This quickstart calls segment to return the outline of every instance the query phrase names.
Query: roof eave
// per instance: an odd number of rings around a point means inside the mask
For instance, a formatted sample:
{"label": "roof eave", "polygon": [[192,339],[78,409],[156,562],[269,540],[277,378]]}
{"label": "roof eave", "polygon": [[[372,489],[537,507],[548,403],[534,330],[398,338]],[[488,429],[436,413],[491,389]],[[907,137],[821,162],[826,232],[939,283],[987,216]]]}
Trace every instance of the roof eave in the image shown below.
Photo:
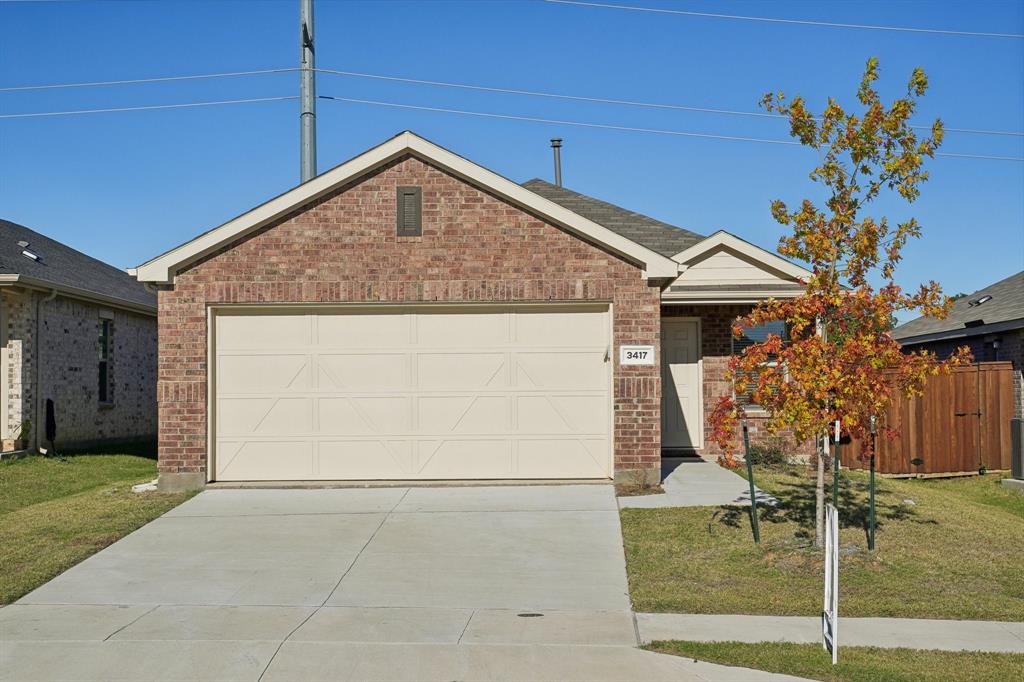
{"label": "roof eave", "polygon": [[157,315],[157,306],[144,304],[83,289],[17,274],[0,274],[0,286],[21,286],[29,289],[41,291],[54,291],[63,296],[110,307],[117,308],[152,316]]}
{"label": "roof eave", "polygon": [[903,337],[895,335],[898,329],[893,331],[893,338],[903,345],[915,345],[929,342],[971,337],[990,334],[1017,329],[1024,329],[1024,318],[1008,320],[970,327],[963,326],[952,329]]}
{"label": "roof eave", "polygon": [[542,217],[583,239],[601,246],[638,265],[646,278],[655,279],[676,277],[680,268],[675,261],[583,217],[491,171],[409,132],[405,132],[327,172],[176,248],[133,269],[135,275],[141,282],[168,283],[181,268],[221,248],[224,244],[264,227],[300,206],[311,202],[401,156],[411,154],[423,159],[472,184],[483,187],[519,207]]}

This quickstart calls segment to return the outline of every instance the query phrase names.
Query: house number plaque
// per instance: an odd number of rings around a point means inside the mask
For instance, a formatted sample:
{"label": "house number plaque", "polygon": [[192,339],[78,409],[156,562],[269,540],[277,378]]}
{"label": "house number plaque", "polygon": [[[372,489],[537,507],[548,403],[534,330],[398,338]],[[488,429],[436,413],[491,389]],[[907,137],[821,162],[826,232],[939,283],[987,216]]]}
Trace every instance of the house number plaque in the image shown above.
{"label": "house number plaque", "polygon": [[620,365],[653,365],[655,362],[655,350],[653,345],[624,345],[620,347]]}

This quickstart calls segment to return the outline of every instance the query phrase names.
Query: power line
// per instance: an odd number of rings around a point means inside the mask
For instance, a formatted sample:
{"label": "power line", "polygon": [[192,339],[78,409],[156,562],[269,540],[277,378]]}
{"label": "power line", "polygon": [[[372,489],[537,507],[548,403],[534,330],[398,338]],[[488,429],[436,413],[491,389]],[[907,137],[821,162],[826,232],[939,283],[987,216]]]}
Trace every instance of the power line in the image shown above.
{"label": "power line", "polygon": [[100,81],[69,83],[0,87],[0,92],[29,91],[39,90],[58,89],[135,84],[174,81],[180,81],[256,75],[299,71],[298,67],[292,68],[281,68],[189,75]]}
{"label": "power line", "polygon": [[[661,103],[567,94],[440,81],[342,70],[318,68],[317,72],[333,75],[351,77],[496,93],[647,108],[784,120],[785,116],[773,113],[727,109],[667,103]],[[0,87],[0,92],[31,91],[177,81],[181,81],[292,72],[298,71],[299,67],[216,73],[86,82]],[[1024,137],[1024,132],[966,128],[956,128],[946,127],[945,132],[1002,136]],[[931,126],[921,125],[911,125],[917,129],[929,130]]]}
{"label": "power line", "polygon": [[289,100],[298,99],[298,96],[279,96],[275,97],[269,97],[226,100],[139,106],[60,111],[0,114],[0,119],[44,117],[86,114],[168,109],[203,107],[208,106],[249,103]]}
{"label": "power line", "polygon": [[[319,98],[344,102],[396,108],[481,117],[591,128],[709,139],[738,141],[782,145],[803,146],[799,142],[788,140],[722,135],[684,131],[658,129],[555,119],[455,109],[335,96],[319,95]],[[1024,162],[1024,157],[946,153],[936,152],[937,156],[978,159],[1012,161]]]}
{"label": "power line", "polygon": [[690,11],[672,9],[631,6],[575,0],[545,0],[547,3],[655,13],[681,15],[712,18],[816,26],[839,28],[874,30],[967,36],[1024,39],[1024,34],[999,33],[995,32],[982,32],[906,27],[843,23],[762,17]]}
{"label": "power line", "polygon": [[[400,82],[405,83],[498,93],[610,104],[649,108],[690,111],[695,112],[766,118],[785,120],[786,116],[772,113],[703,107],[687,105],[649,102],[546,92],[475,85],[442,81],[409,78],[386,75],[318,68],[318,72],[334,75]],[[963,128],[943,128],[947,132],[1024,137],[1024,132]],[[931,126],[920,125],[911,125],[917,129],[931,130]]]}

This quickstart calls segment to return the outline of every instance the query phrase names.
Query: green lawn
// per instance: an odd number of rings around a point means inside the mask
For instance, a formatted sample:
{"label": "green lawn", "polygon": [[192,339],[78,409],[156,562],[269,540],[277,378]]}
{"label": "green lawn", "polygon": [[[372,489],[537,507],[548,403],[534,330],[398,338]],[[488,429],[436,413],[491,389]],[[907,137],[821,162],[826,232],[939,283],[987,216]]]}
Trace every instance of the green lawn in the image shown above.
{"label": "green lawn", "polygon": [[751,668],[830,682],[944,682],[948,680],[970,680],[974,682],[1002,682],[1015,679],[1024,679],[1024,655],[971,652],[930,651],[907,649],[887,649],[871,647],[840,647],[838,665],[832,666],[830,655],[817,644],[716,642],[712,643],[670,641],[652,643],[648,648],[655,651],[716,663]]}
{"label": "green lawn", "polygon": [[187,499],[192,494],[132,493],[132,484],[154,479],[156,472],[155,458],[137,454],[80,454],[61,460],[36,456],[0,463],[0,605],[9,603]]}
{"label": "green lawn", "polygon": [[[1024,496],[1001,487],[999,475],[941,480],[879,479],[877,547],[873,553],[866,549],[867,477],[859,472],[845,472],[840,501],[842,555],[840,561],[840,611],[843,615],[1024,621]],[[623,510],[621,515],[632,599],[637,611],[790,615],[819,615],[822,596],[822,555],[811,547],[814,501],[812,472],[804,467],[754,470],[757,484],[780,499],[777,508],[760,508],[761,547],[753,544],[748,508],[716,507]]]}

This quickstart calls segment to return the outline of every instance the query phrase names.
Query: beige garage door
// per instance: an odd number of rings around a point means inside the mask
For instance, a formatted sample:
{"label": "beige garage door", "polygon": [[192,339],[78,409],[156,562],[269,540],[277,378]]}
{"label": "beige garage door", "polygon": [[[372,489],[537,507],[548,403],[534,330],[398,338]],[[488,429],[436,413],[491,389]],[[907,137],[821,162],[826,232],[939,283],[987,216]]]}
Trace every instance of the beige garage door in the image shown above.
{"label": "beige garage door", "polygon": [[504,478],[603,478],[611,476],[610,325],[608,306],[479,307],[468,305],[446,307],[306,309],[222,309],[215,314],[214,463],[215,480],[497,479]]}

